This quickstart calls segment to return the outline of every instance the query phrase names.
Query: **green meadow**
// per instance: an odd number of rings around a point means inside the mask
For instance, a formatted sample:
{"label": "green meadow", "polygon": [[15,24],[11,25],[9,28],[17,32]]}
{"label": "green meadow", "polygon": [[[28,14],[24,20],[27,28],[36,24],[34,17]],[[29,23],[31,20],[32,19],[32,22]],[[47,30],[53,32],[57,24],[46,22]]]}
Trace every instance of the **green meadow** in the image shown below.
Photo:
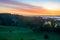
{"label": "green meadow", "polygon": [[47,33],[49,37],[48,40],[60,40],[60,34],[55,33],[51,32],[40,32],[39,34],[37,33],[33,33],[33,31],[31,29],[27,28],[20,27],[12,26],[0,26],[0,40],[21,40],[22,37],[24,40],[34,40],[32,39],[37,40],[45,40],[44,37],[45,34]]}

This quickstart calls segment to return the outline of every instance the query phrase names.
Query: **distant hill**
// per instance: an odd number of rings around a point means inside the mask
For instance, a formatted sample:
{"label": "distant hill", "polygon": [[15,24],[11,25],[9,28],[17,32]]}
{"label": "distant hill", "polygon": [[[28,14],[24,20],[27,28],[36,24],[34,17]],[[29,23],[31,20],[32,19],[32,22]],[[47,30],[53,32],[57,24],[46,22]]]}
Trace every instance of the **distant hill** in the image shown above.
{"label": "distant hill", "polygon": [[[16,14],[6,13],[0,13],[0,25],[5,25],[9,26],[7,25],[12,26],[18,26],[25,25],[29,23],[32,23],[34,19],[35,20],[37,20],[33,22],[39,21],[38,22],[42,19],[39,18],[45,19],[47,19],[51,18],[57,20],[59,20],[60,18],[60,16],[25,16]],[[36,24],[37,24],[37,23],[36,22]]]}
{"label": "distant hill", "polygon": [[[21,15],[12,14],[8,13],[0,13],[0,24],[3,25],[16,25],[20,22],[23,16]],[[17,24],[16,24],[16,23],[17,23]]]}

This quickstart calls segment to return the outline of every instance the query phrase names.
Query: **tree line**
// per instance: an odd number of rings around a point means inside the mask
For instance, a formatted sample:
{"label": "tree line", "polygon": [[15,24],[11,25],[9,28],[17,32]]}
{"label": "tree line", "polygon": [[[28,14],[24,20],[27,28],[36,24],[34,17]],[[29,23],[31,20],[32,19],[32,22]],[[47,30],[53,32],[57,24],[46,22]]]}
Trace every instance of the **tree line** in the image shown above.
{"label": "tree line", "polygon": [[40,16],[36,17],[37,16],[30,16],[32,17],[28,16],[24,16],[15,14],[1,13],[0,16],[0,25],[8,26],[12,26],[21,27],[22,26],[23,27],[27,27],[31,29],[32,29],[33,32],[38,32],[38,33],[42,31],[53,32],[55,32],[60,33],[60,21],[53,18],[49,18],[45,19],[44,18]]}

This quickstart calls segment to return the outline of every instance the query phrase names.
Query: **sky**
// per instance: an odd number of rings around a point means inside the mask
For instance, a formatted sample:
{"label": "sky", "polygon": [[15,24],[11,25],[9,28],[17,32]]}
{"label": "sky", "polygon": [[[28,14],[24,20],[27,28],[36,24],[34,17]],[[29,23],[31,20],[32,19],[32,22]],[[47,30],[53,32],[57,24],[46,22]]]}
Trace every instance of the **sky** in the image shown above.
{"label": "sky", "polygon": [[16,14],[28,16],[35,16],[46,15],[59,16],[60,14],[60,0],[0,0],[0,13],[7,13]]}

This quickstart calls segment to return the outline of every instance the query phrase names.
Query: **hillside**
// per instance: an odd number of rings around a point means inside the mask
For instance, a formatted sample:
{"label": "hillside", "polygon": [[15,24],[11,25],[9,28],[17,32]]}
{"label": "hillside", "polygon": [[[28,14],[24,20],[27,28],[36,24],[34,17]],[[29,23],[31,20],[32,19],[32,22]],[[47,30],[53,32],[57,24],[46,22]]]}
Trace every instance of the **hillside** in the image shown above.
{"label": "hillside", "polygon": [[[60,40],[60,25],[59,25],[60,24],[60,20],[57,20],[55,19],[56,17],[55,18],[52,17],[52,18],[46,16],[44,17],[44,16],[42,17],[42,16],[22,16],[22,15],[17,15],[18,14],[0,13],[0,40],[22,40],[23,38],[24,40],[45,40],[44,36],[47,34],[48,35],[48,38],[49,40]],[[47,24],[44,24],[45,22],[47,22]],[[52,24],[50,25],[49,22]],[[48,18],[46,19],[46,17]],[[57,24],[57,25],[56,25]],[[56,26],[55,26],[56,25]]]}
{"label": "hillside", "polygon": [[[53,33],[43,32],[44,33],[41,32],[40,34],[36,34],[31,31],[31,29],[25,28],[16,27],[12,26],[14,27],[10,26],[11,27],[7,26],[0,26],[0,40],[21,40],[22,37],[24,40],[33,40],[31,39],[40,40],[44,40],[44,35],[47,33],[49,36],[49,40],[60,40],[60,35],[52,32]],[[2,29],[1,30],[1,28],[2,28]]]}

